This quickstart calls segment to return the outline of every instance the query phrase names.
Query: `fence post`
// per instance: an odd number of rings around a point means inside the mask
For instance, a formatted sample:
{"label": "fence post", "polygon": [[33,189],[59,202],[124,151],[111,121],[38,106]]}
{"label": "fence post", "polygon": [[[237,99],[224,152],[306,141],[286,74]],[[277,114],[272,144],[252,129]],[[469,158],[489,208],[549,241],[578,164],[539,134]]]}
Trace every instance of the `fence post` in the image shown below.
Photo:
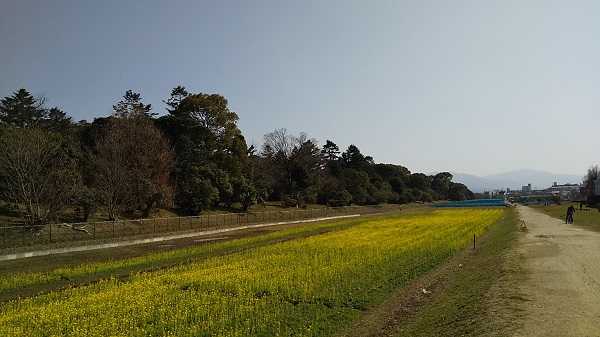
{"label": "fence post", "polygon": [[50,223],[49,226],[49,242],[52,243],[52,223]]}
{"label": "fence post", "polygon": [[115,235],[115,224],[116,220],[113,220],[112,223],[112,236],[114,239]]}
{"label": "fence post", "polygon": [[93,238],[95,241],[96,237],[96,224],[95,222],[91,224],[93,224]]}

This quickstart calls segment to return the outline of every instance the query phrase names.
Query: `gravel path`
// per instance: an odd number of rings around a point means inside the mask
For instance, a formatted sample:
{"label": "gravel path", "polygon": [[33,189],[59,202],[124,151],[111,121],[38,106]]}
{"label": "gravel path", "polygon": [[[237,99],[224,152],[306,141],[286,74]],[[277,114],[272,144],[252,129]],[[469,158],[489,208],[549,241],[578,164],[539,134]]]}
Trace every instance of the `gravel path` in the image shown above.
{"label": "gravel path", "polygon": [[522,259],[522,266],[526,276],[518,286],[520,292],[524,297],[518,307],[523,310],[521,327],[513,336],[543,336],[547,337],[554,336],[589,337],[600,336],[600,233],[576,227],[525,206],[517,206],[522,220],[526,222],[529,231],[518,241],[517,250]]}

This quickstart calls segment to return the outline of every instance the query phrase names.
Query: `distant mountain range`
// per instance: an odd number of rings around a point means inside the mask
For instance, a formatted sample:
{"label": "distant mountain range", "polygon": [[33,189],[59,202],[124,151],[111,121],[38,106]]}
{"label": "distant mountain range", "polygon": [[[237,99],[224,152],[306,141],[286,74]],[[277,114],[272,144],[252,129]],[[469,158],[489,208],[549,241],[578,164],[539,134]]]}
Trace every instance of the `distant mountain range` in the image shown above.
{"label": "distant mountain range", "polygon": [[488,190],[511,188],[509,189],[520,190],[523,185],[532,184],[533,189],[541,189],[549,187],[555,182],[559,184],[574,183],[581,183],[582,176],[563,174],[557,174],[543,171],[523,169],[525,170],[517,170],[499,174],[483,176],[478,176],[469,174],[457,173],[452,173],[454,177],[452,181],[463,183],[473,192],[482,192]]}

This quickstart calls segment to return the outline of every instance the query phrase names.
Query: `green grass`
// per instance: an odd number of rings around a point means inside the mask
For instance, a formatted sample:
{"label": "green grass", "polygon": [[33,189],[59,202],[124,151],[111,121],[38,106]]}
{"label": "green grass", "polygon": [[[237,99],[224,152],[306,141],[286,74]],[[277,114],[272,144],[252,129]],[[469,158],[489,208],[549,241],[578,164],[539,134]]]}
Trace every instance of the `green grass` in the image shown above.
{"label": "green grass", "polygon": [[574,215],[574,225],[585,227],[593,230],[600,231],[600,213],[597,209],[584,207],[583,211],[579,209],[579,203],[563,203],[560,205],[554,205],[546,206],[540,205],[530,206],[541,211],[548,215],[561,220],[565,222],[566,212],[567,208],[571,205],[575,207],[576,211]]}
{"label": "green grass", "polygon": [[425,214],[367,218],[347,228],[309,237],[262,246],[181,264],[175,267],[131,275],[126,280],[110,279],[87,286],[68,289],[30,298],[11,301],[0,306],[0,336],[261,336],[329,336],[347,325],[369,306],[384,300],[387,295],[441,263],[470,243],[473,234],[481,234],[502,216],[503,210],[472,210],[440,210]]}
{"label": "green grass", "polygon": [[503,260],[517,233],[517,217],[514,210],[508,210],[500,221],[491,227],[485,238],[476,251],[459,260],[464,266],[457,271],[450,273],[443,287],[430,302],[420,309],[406,322],[401,323],[401,330],[395,336],[400,337],[424,337],[435,336],[439,337],[470,336],[481,336],[490,333],[499,334],[498,328],[486,313],[488,309],[484,300],[494,283],[501,277]]}

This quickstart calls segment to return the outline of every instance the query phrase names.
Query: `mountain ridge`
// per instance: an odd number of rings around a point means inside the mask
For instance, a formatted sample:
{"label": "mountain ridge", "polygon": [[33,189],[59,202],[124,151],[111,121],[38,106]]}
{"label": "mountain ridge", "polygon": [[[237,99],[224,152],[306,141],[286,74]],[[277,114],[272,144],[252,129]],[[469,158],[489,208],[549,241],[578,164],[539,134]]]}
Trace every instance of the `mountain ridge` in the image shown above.
{"label": "mountain ridge", "polygon": [[453,181],[465,184],[468,188],[474,192],[482,192],[487,190],[502,189],[509,188],[515,190],[520,190],[522,186],[529,184],[535,189],[543,189],[549,187],[555,182],[559,184],[574,183],[581,183],[582,176],[567,174],[559,174],[540,170],[524,169],[520,169],[501,173],[482,176],[471,174],[456,172],[451,172],[454,176]]}

